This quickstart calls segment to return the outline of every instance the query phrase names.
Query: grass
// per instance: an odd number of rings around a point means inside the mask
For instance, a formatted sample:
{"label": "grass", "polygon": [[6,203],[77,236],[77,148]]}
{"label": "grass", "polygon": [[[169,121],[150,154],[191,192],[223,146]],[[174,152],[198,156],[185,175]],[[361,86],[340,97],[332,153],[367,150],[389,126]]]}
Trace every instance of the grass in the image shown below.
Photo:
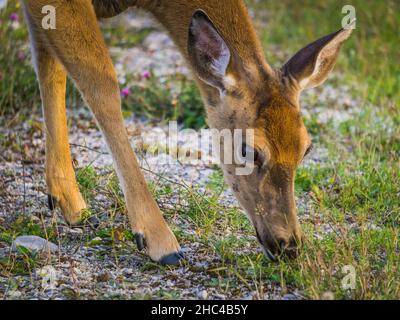
{"label": "grass", "polygon": [[[221,173],[216,170],[203,190],[159,180],[152,182],[151,187],[171,225],[177,213],[196,230],[195,234],[183,230],[173,229],[181,243],[198,242],[204,245],[204,255],[217,255],[220,261],[207,270],[209,276],[208,287],[216,287],[234,293],[237,284],[243,285],[261,297],[268,291],[268,285],[280,285],[284,294],[297,287],[308,299],[334,298],[339,299],[400,299],[400,261],[399,229],[400,225],[400,86],[400,72],[398,43],[396,31],[400,26],[399,5],[397,1],[368,1],[354,0],[351,4],[357,9],[357,28],[352,37],[343,47],[336,69],[336,76],[326,83],[339,92],[343,86],[350,87],[350,98],[357,100],[358,110],[350,119],[340,123],[321,123],[313,108],[318,104],[320,91],[315,90],[303,99],[303,103],[310,111],[304,120],[317,145],[327,151],[327,160],[322,163],[304,165],[297,170],[296,195],[300,200],[299,213],[306,240],[300,255],[295,261],[280,260],[276,263],[269,263],[257,248],[257,244],[251,224],[238,208],[225,207],[220,204],[221,193],[225,188]],[[342,5],[349,4],[342,0],[314,1],[263,1],[249,0],[268,60],[275,67],[280,66],[293,54],[308,43],[340,28]],[[129,87],[132,94],[122,102],[127,115],[133,113],[154,121],[177,119],[187,127],[202,127],[206,124],[198,92],[193,83],[182,78],[172,78],[161,84],[153,77],[144,82],[137,76],[133,76],[120,86]],[[24,28],[14,29],[8,19],[9,13],[20,10],[14,1],[9,1],[9,7],[0,14],[0,115],[13,114],[39,106],[39,96],[33,71],[30,67],[26,32]],[[114,173],[100,179],[91,166],[78,171],[77,175],[84,197],[92,202],[96,192],[104,192],[112,204],[112,218],[123,213],[126,208]],[[0,227],[0,240],[9,244],[16,235],[27,233],[44,236],[43,227],[22,221],[14,220],[8,229]],[[86,239],[89,244],[97,236],[111,243],[121,241],[131,243],[133,236],[130,231],[117,229],[110,221],[109,227]],[[123,36],[123,30],[114,30],[105,24],[104,31],[110,44],[125,47],[141,42],[149,30],[137,36]],[[10,266],[15,266],[15,274],[31,269],[33,258],[22,254],[15,264],[2,260],[1,264],[11,275]],[[355,272],[355,289],[343,289],[342,282],[346,277],[345,266],[351,266]],[[171,197],[177,193],[182,201],[173,210],[168,204]],[[179,297],[179,292],[160,291],[158,297],[163,298]],[[149,270],[169,271],[148,262],[142,269]],[[343,106],[334,103],[324,106],[344,112]],[[18,53],[22,50],[26,58],[17,62]],[[56,237],[53,231],[48,230],[47,237]],[[70,93],[70,104],[77,104]],[[100,182],[105,179],[105,185],[100,187]],[[178,90],[171,89],[176,82]]]}
{"label": "grass", "polygon": [[[308,169],[310,175],[306,176],[300,171],[303,181],[308,180],[307,184],[301,184],[304,188],[298,195],[311,198],[308,210],[309,218],[302,220],[306,241],[299,257],[293,261],[281,260],[277,263],[269,263],[259,251],[254,237],[249,237],[253,232],[250,223],[238,209],[221,207],[218,202],[221,188],[214,189],[207,197],[203,192],[183,189],[178,191],[187,202],[187,206],[178,213],[193,223],[197,231],[195,236],[176,231],[181,242],[192,241],[200,242],[207,246],[208,254],[216,253],[221,259],[221,263],[214,266],[209,270],[212,282],[219,286],[229,283],[229,290],[234,290],[235,283],[244,283],[251,290],[257,291],[260,297],[264,296],[266,285],[271,283],[282,287],[283,293],[295,287],[301,290],[305,297],[319,299],[333,296],[337,299],[389,299],[398,298],[400,293],[397,283],[400,276],[398,266],[400,262],[398,230],[399,226],[399,217],[398,196],[377,196],[373,191],[376,183],[381,181],[371,181],[366,187],[363,178],[340,181],[337,177],[343,177],[342,170],[352,170],[343,165],[334,170],[322,170],[318,167]],[[354,290],[348,290],[342,286],[348,265],[356,271]],[[161,202],[170,197],[169,193],[157,192],[158,198]],[[322,227],[328,227],[333,230],[327,234],[322,231]],[[242,253],[244,248],[250,245],[250,252]],[[357,196],[364,199],[354,203]],[[213,177],[211,186],[216,182]]]}
{"label": "grass", "polygon": [[97,185],[98,181],[98,178],[95,169],[90,164],[89,166],[82,168],[78,169],[76,173],[76,178],[78,183],[80,187],[80,190],[82,195],[86,201],[89,201],[93,199],[93,194],[94,190]]}
{"label": "grass", "polygon": [[36,105],[40,98],[38,87],[35,80],[35,75],[29,60],[30,53],[27,43],[28,33],[26,29],[19,27],[19,22],[11,22],[9,18],[12,12],[20,12],[20,6],[17,2],[11,1],[5,9],[0,12],[0,108],[0,116],[6,114],[11,114],[16,112],[22,108],[30,109]]}
{"label": "grass", "polygon": [[126,116],[130,116],[133,114],[138,117],[143,117],[157,123],[164,123],[171,120],[175,120],[185,128],[202,128],[206,126],[205,112],[198,88],[193,81],[188,80],[180,75],[168,77],[162,84],[156,77],[152,76],[148,80],[142,81],[140,76],[127,77],[121,87],[130,89],[130,95],[122,99],[122,107]]}
{"label": "grass", "polygon": [[[0,256],[0,276],[7,277],[10,279],[8,290],[19,287],[14,282],[13,276],[26,275],[32,276],[33,271],[37,268],[42,267],[51,261],[51,257],[46,256],[34,251],[32,252],[27,249],[22,247],[18,247],[16,252],[12,252],[5,256]],[[57,241],[58,236],[54,223],[46,224],[42,221],[33,220],[28,215],[19,214],[14,216],[12,221],[0,226],[0,241],[4,242],[11,246],[12,242],[17,236],[24,235],[35,235],[49,240],[50,241]]]}
{"label": "grass", "polygon": [[[41,102],[35,74],[31,64],[31,54],[29,49],[28,32],[23,23],[22,12],[20,2],[13,0],[9,0],[6,7],[0,13],[0,44],[2,48],[0,52],[0,115],[12,115],[18,113],[26,113],[33,110],[39,111]],[[180,76],[171,76],[161,83],[158,79],[152,77],[147,81],[142,81],[141,75],[129,75],[120,83],[120,87],[131,91],[130,96],[123,99],[122,104],[124,115],[129,116],[133,114],[138,117],[150,118],[155,122],[171,120],[176,120],[186,128],[201,128],[206,126],[205,113],[199,92],[194,82]],[[107,45],[128,48],[140,44],[153,29],[148,28],[138,32],[129,32],[121,25],[106,22],[102,24],[102,29]],[[67,87],[67,106],[83,105],[82,100],[72,81],[68,80]],[[15,22],[10,21],[11,13],[17,13],[19,21]]]}
{"label": "grass", "polygon": [[[395,61],[400,57],[397,48],[395,30],[400,26],[400,18],[397,13],[400,8],[398,1],[387,1],[383,4],[376,1],[367,1],[353,0],[350,4],[355,7],[357,16],[357,27],[349,41],[344,45],[336,69],[345,77],[344,82],[359,84],[357,94],[362,101],[378,105],[385,104],[390,100],[392,106],[398,105],[400,94],[400,67]],[[341,28],[341,21],[344,16],[341,12],[343,6],[350,3],[343,1],[320,1],[304,0],[293,4],[290,0],[267,3],[263,1],[247,1],[255,7],[264,11],[269,19],[260,30],[262,40],[270,62],[276,66],[280,65],[295,52],[309,43],[325,35],[333,32]],[[285,52],[283,58],[281,52]]]}

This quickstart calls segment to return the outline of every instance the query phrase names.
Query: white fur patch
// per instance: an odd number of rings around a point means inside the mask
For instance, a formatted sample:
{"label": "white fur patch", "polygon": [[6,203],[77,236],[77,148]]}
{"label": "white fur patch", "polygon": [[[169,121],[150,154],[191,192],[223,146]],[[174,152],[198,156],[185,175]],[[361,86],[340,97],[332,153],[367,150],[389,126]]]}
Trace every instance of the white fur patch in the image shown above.
{"label": "white fur patch", "polygon": [[229,74],[225,76],[223,80],[224,82],[224,86],[227,87],[232,87],[236,85],[236,79],[231,75]]}

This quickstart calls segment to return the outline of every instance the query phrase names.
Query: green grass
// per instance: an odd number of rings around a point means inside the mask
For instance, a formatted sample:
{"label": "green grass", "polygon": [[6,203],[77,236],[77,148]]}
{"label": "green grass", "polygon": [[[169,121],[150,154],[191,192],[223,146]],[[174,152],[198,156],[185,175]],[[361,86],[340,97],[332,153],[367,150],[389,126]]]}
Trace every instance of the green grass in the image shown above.
{"label": "green grass", "polygon": [[30,110],[37,105],[40,98],[39,92],[35,77],[35,74],[31,66],[29,48],[27,44],[28,34],[26,28],[22,27],[14,28],[15,24],[11,23],[9,19],[10,14],[14,12],[18,13],[21,21],[21,14],[20,5],[14,1],[10,1],[4,10],[0,11],[0,105],[0,116],[14,113],[24,108]]}
{"label": "green grass", "polygon": [[193,81],[188,80],[182,76],[179,75],[175,76],[171,76],[161,83],[158,79],[153,76],[146,81],[140,81],[141,77],[135,76],[127,77],[125,83],[121,84],[121,88],[130,88],[130,95],[122,99],[122,105],[125,115],[129,116],[133,114],[138,117],[143,117],[157,123],[161,123],[173,120],[177,121],[186,128],[202,128],[206,126],[205,112],[198,88]]}
{"label": "green grass", "polygon": [[[9,278],[9,290],[12,290],[13,286],[13,276],[22,275],[31,275],[36,268],[44,266],[52,258],[34,251],[32,252],[27,249],[19,246],[16,252],[10,252],[8,255],[0,256],[0,276]],[[13,240],[17,237],[23,235],[35,235],[49,240],[57,242],[57,231],[54,223],[47,224],[34,220],[30,217],[21,213],[14,216],[12,221],[0,226],[0,241],[11,246]],[[15,284],[17,288],[19,286]]]}
{"label": "green grass", "polygon": [[[18,1],[10,0],[5,8],[0,13],[0,115],[12,115],[18,113],[26,114],[34,110],[39,111],[41,103],[36,76],[31,64],[31,54],[29,48],[28,32],[24,24],[21,7]],[[187,128],[201,128],[206,126],[205,113],[199,92],[194,82],[180,76],[172,76],[161,82],[153,77],[143,82],[140,75],[128,75],[126,80],[119,84],[121,88],[127,88],[131,89],[131,95],[122,101],[122,107],[125,115],[129,116],[133,114],[138,117],[145,117],[157,122],[172,120],[176,120]],[[115,25],[106,20],[101,26],[107,45],[127,48],[139,45],[152,30],[151,28],[137,32],[126,30],[122,25]],[[70,79],[67,84],[67,106],[84,105],[79,93]],[[9,20],[11,13],[17,13],[20,23],[17,25]]]}
{"label": "green grass", "polygon": [[90,201],[94,196],[95,188],[97,185],[99,179],[98,178],[96,171],[93,167],[94,166],[89,165],[89,166],[82,168],[78,169],[76,173],[76,178],[78,183],[80,187],[80,190],[85,200]]}
{"label": "green grass", "polygon": [[[221,259],[221,263],[213,266],[209,269],[211,286],[229,283],[229,290],[234,290],[235,283],[241,283],[258,292],[262,298],[266,284],[281,285],[284,293],[292,288],[299,288],[306,298],[319,299],[332,295],[338,299],[372,299],[399,298],[399,240],[398,236],[399,216],[398,196],[394,194],[378,195],[374,192],[376,185],[381,186],[381,181],[365,181],[361,176],[357,178],[344,175],[342,170],[352,170],[356,168],[343,164],[334,169],[330,168],[322,170],[317,166],[308,169],[309,173],[303,175],[303,169],[298,172],[303,181],[297,195],[310,198],[307,219],[302,219],[302,224],[306,239],[300,255],[296,260],[290,261],[283,259],[276,263],[269,263],[258,249],[251,225],[241,211],[234,208],[224,208],[219,203],[219,196],[221,192],[222,176],[216,174],[211,177],[208,186],[214,186],[206,192],[174,186],[174,190],[187,200],[186,205],[177,212],[192,223],[197,231],[195,236],[186,234],[179,230],[175,230],[181,242],[201,242],[207,247],[205,255],[216,253]],[[353,266],[356,272],[355,290],[347,290],[342,287],[342,282],[346,274],[343,270],[347,266]],[[172,189],[170,185],[163,184],[154,190],[161,202],[171,196],[170,192],[164,192]],[[333,231],[327,235],[319,229],[322,225],[331,226]],[[239,253],[250,244],[251,253]],[[364,172],[371,175],[371,169]],[[355,201],[359,195],[362,201]],[[395,174],[392,170],[385,174]],[[169,210],[163,210],[168,215]],[[316,237],[317,232],[321,237]]]}
{"label": "green grass", "polygon": [[357,16],[357,27],[351,38],[343,47],[336,69],[344,76],[346,83],[353,83],[360,84],[358,95],[363,101],[377,104],[386,103],[390,99],[394,105],[398,105],[400,94],[400,67],[397,62],[400,57],[398,48],[396,31],[400,25],[400,17],[398,13],[400,9],[399,1],[387,1],[383,2],[368,0],[338,1],[334,0],[322,1],[305,0],[293,2],[289,0],[277,1],[262,1],[248,0],[248,4],[255,9],[259,32],[269,61],[276,67],[280,66],[292,55],[307,44],[317,39],[341,28],[341,21],[344,16],[341,12],[344,5],[352,4],[355,8]]}

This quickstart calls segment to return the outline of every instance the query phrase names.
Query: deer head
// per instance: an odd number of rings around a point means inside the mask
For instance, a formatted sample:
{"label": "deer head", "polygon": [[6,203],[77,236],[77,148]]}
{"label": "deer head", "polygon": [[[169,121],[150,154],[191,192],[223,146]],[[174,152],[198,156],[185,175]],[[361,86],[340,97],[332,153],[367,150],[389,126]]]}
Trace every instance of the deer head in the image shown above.
{"label": "deer head", "polygon": [[267,255],[272,259],[278,254],[285,253],[291,256],[296,255],[298,246],[301,242],[302,235],[297,215],[294,193],[295,171],[304,158],[311,149],[311,139],[301,117],[299,97],[303,90],[315,87],[323,83],[333,68],[342,44],[351,34],[352,29],[343,29],[322,38],[308,45],[293,56],[282,68],[274,70],[254,52],[253,59],[243,60],[238,53],[235,41],[227,41],[204,11],[197,11],[193,16],[189,30],[188,45],[188,58],[193,69],[199,80],[207,107],[209,123],[212,128],[223,129],[252,129],[254,133],[254,141],[242,145],[242,156],[254,158],[254,167],[250,175],[239,175],[235,174],[238,163],[226,164],[222,160],[222,166],[226,180],[255,227],[258,239]]}

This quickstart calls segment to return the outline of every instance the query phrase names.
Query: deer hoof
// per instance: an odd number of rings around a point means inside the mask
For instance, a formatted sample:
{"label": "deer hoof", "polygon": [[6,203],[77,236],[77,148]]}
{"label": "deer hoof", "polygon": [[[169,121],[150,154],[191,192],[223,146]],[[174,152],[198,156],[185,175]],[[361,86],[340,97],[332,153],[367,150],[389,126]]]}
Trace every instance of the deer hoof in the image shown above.
{"label": "deer hoof", "polygon": [[51,195],[50,194],[46,195],[48,196],[48,206],[50,211],[53,211],[55,208],[57,204],[57,199]]}
{"label": "deer hoof", "polygon": [[146,245],[145,239],[143,234],[139,233],[136,233],[135,235],[135,239],[138,250],[141,251],[145,249]]}
{"label": "deer hoof", "polygon": [[160,264],[163,265],[177,265],[181,262],[180,261],[184,259],[184,256],[182,252],[180,251],[181,252],[176,252],[165,256],[160,260]]}

